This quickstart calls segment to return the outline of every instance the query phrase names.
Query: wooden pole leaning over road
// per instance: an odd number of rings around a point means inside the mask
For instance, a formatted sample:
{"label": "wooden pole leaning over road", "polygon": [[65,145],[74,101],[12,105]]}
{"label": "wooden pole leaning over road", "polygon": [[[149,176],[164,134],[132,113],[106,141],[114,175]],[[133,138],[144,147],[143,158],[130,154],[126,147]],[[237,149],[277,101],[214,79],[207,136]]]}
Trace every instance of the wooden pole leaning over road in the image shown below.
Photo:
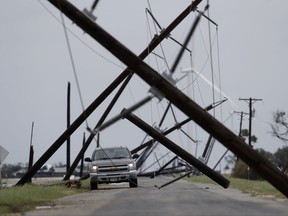
{"label": "wooden pole leaning over road", "polygon": [[[65,0],[47,0],[60,10],[76,24],[125,64],[147,83],[162,92],[164,96],[189,117],[232,152],[243,160],[249,166],[254,169],[276,188],[288,197],[288,178],[284,175],[262,156],[252,149],[242,140],[226,127],[183,93],[144,62],[132,52],[104,30],[99,26],[91,21],[76,8],[67,1]],[[193,3],[198,4],[200,1],[195,0]]]}
{"label": "wooden pole leaning over road", "polygon": [[[230,183],[229,180],[228,180],[197,159],[189,153],[183,149],[159,132],[142,120],[133,114],[129,113],[124,116],[124,117],[131,122],[147,133],[163,145],[168,149],[196,168],[203,173],[223,187],[228,188]],[[127,111],[124,108],[122,112],[123,112]]]}

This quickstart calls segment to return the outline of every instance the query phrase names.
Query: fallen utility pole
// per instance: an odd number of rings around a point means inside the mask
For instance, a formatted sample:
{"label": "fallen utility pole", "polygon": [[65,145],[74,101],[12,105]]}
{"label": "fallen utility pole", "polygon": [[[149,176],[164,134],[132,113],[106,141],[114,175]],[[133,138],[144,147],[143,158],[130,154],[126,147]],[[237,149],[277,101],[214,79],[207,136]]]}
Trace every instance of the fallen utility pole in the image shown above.
{"label": "fallen utility pole", "polygon": [[[76,8],[66,0],[49,0],[52,4],[60,10],[74,22],[120,60],[151,86],[156,88],[170,101],[180,110],[188,116],[226,147],[243,160],[248,165],[261,175],[277,189],[288,197],[288,178],[273,166],[269,161],[252,149],[242,140],[226,127],[183,93],[144,62],[132,52],[99,26],[91,21]],[[201,1],[196,1],[191,3],[198,5]]]}
{"label": "fallen utility pole", "polygon": [[147,133],[175,154],[193,166],[223,187],[228,189],[230,181],[225,178],[197,159],[189,153],[180,147],[172,141],[159,132],[142,120],[133,114],[131,113],[127,113],[126,109],[122,109],[124,110],[121,112],[125,112],[128,114],[124,116],[127,120],[128,120]]}
{"label": "fallen utility pole", "polygon": [[[167,130],[163,132],[163,135],[167,135],[175,130],[180,128],[187,123],[191,121],[191,118],[187,118],[181,122],[174,125],[174,126]],[[152,139],[141,145],[132,150],[131,153],[133,154],[151,145],[156,141]],[[227,100],[223,100],[221,101],[215,105],[214,103],[211,104],[205,108],[205,111],[208,111],[214,108],[222,103]],[[165,111],[165,116],[167,112],[167,111],[170,107],[171,102]],[[163,119],[159,122],[162,123],[164,118],[161,118]]]}
{"label": "fallen utility pole", "polygon": [[182,175],[177,178],[173,179],[170,181],[160,186],[155,185],[156,188],[159,189],[160,189],[166,186],[179,180],[193,173],[193,171],[190,171],[186,173],[187,174]]}
{"label": "fallen utility pole", "polygon": [[168,165],[178,158],[178,156],[175,156],[164,165],[156,172],[155,173],[153,176],[150,177],[152,178],[159,175]]}
{"label": "fallen utility pole", "polygon": [[[137,169],[140,169],[146,160],[151,154],[157,146],[157,143],[154,144],[154,145],[150,145],[145,148],[145,150],[141,153],[139,158],[137,160],[136,165]],[[171,102],[169,102],[166,108],[158,125],[158,128],[162,128],[161,127],[168,112],[171,106]],[[154,143],[152,139],[152,141],[151,144],[153,144]]]}
{"label": "fallen utility pole", "polygon": [[[139,175],[146,174],[147,172],[146,171],[148,170],[161,160],[169,154],[172,152],[170,151],[168,151],[168,152],[161,156],[158,160],[159,161],[154,161],[153,163],[148,166],[143,170],[140,171],[138,170],[139,171],[138,174]],[[152,172],[149,172],[152,173],[153,172],[154,174],[155,172],[156,171],[152,171]],[[136,168],[138,169],[138,167]]]}
{"label": "fallen utility pole", "polygon": [[[139,56],[139,58],[144,59],[162,42],[181,21],[190,14],[191,11],[195,10],[197,6],[202,0],[200,1],[196,0],[198,1],[190,5],[173,21],[166,29],[162,31],[160,35],[155,36],[148,46],[143,50]],[[102,124],[108,115],[114,105],[118,99],[122,92],[129,82],[133,75],[134,74],[129,71],[129,68],[127,68],[121,73],[127,75],[127,78],[115,96],[95,127],[94,129],[95,129]],[[94,133],[91,133],[86,142],[76,157],[70,168],[67,172],[63,180],[67,180],[70,177],[77,166],[82,156],[85,152],[89,146],[95,136]]]}
{"label": "fallen utility pole", "polygon": [[154,95],[149,95],[143,99],[129,108],[130,109],[126,109],[125,112],[122,112],[106,122],[102,124],[94,130],[90,132],[96,134],[109,126],[113,124],[117,121],[123,118],[126,114],[126,112],[128,113],[132,112],[142,106],[148,102],[152,100],[153,96]]}

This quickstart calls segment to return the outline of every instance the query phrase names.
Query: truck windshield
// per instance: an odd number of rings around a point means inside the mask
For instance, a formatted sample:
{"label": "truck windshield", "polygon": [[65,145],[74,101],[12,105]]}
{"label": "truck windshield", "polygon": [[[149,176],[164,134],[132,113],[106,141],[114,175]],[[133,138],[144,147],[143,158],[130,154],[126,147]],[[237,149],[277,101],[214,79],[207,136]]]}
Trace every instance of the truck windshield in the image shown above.
{"label": "truck windshield", "polygon": [[123,148],[116,148],[114,149],[105,149],[97,150],[94,155],[93,160],[99,160],[116,159],[129,158],[131,157],[127,149]]}

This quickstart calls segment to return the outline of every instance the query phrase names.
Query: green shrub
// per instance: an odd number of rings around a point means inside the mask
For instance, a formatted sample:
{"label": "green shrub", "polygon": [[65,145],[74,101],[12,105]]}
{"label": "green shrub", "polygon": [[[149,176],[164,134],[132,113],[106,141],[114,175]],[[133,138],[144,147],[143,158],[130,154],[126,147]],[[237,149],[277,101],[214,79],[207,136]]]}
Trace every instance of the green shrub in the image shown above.
{"label": "green shrub", "polygon": [[238,160],[235,165],[232,171],[231,176],[237,178],[252,180],[263,180],[263,179],[255,170],[251,168],[245,163],[241,160]]}

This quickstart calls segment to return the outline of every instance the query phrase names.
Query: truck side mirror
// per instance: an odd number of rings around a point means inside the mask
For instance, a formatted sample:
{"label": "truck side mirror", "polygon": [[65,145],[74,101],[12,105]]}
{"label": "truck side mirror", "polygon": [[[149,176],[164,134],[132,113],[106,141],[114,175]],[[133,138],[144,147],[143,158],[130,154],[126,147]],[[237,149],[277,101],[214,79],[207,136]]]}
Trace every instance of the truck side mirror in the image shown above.
{"label": "truck side mirror", "polygon": [[140,158],[139,157],[139,156],[136,152],[132,157],[134,159]]}
{"label": "truck side mirror", "polygon": [[86,162],[92,162],[91,158],[88,157],[83,160]]}

